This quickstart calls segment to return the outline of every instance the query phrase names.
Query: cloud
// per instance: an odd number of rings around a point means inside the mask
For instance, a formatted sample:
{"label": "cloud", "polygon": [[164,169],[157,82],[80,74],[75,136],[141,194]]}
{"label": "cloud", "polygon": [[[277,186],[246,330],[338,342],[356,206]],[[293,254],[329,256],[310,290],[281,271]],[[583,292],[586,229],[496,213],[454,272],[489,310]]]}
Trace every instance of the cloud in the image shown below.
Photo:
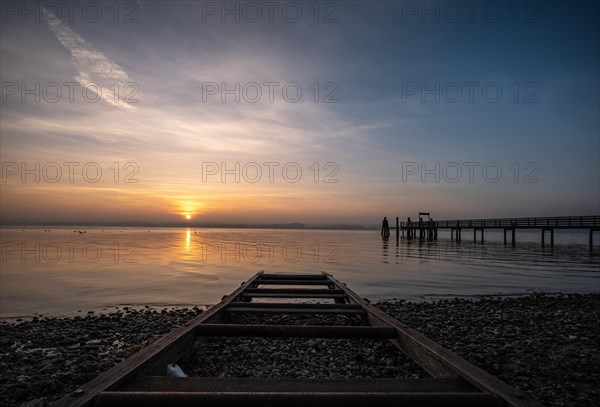
{"label": "cloud", "polygon": [[[94,92],[106,102],[113,106],[125,109],[132,110],[136,109],[131,104],[121,100],[120,91],[125,85],[132,82],[125,71],[117,64],[112,61],[91,44],[84,40],[81,36],[65,25],[58,17],[54,16],[51,12],[44,10],[46,14],[49,27],[63,46],[71,52],[72,58],[72,62],[79,74],[76,78],[80,85],[85,87]],[[119,91],[115,92],[115,84],[117,84]]]}

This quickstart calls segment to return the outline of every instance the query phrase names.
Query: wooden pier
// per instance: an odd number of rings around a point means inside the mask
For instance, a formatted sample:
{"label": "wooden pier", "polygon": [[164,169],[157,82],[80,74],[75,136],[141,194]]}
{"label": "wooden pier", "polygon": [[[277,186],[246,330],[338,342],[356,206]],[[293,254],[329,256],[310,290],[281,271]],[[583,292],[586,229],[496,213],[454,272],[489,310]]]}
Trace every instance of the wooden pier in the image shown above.
{"label": "wooden pier", "polygon": [[[326,407],[375,404],[379,407],[405,405],[434,406],[538,406],[539,404],[527,398],[524,393],[508,385],[370,304],[328,273],[299,275],[291,274],[267,274],[260,271],[216,305],[188,323],[153,343],[57,402],[56,406],[130,406],[134,405],[155,406],[229,406],[238,404],[267,406],[322,406]],[[166,365],[185,361],[194,349],[193,343],[203,336],[357,338],[388,340],[400,351],[409,356],[429,374],[428,378],[407,380],[366,378],[348,379],[292,379],[189,377],[169,377],[165,375]],[[357,325],[281,325],[228,323],[228,315],[235,314],[333,314],[354,315]],[[255,302],[251,300],[265,297],[289,299],[286,303]],[[329,299],[329,303],[302,303],[309,298]]]}
{"label": "wooden pier", "polygon": [[[476,243],[478,232],[480,232],[480,241],[484,243],[484,231],[489,229],[504,230],[504,243],[507,244],[507,233],[510,233],[512,246],[516,244],[516,229],[536,229],[541,231],[541,241],[544,246],[546,242],[547,231],[550,238],[550,245],[554,245],[554,231],[558,229],[580,229],[589,230],[589,245],[592,249],[594,233],[600,231],[600,215],[593,216],[534,217],[525,218],[466,219],[458,220],[444,220],[434,221],[430,219],[424,221],[400,222],[396,216],[396,226],[389,228],[396,231],[396,238],[402,237],[435,240],[439,229],[450,229],[451,239],[462,240],[462,233],[464,229],[473,230],[473,238]],[[429,216],[428,213],[421,214]]]}

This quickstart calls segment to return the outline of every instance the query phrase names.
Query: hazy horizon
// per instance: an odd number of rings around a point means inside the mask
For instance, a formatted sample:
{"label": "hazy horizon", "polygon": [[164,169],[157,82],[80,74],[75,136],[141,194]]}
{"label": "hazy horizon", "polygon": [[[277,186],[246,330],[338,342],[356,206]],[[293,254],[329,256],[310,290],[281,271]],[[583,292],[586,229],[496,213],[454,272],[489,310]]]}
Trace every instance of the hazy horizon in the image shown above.
{"label": "hazy horizon", "polygon": [[600,214],[600,5],[596,2],[502,2],[475,8],[468,2],[274,2],[273,10],[260,2],[178,2],[144,1],[117,3],[82,1],[71,9],[62,2],[3,2],[0,40],[2,95],[0,118],[0,159],[2,163],[0,223],[165,223],[234,224],[378,225],[383,217],[416,216],[419,211],[429,211],[435,219],[592,215]]}
{"label": "hazy horizon", "polygon": [[[204,228],[209,229],[213,228],[254,229],[327,229],[334,230],[338,229],[343,230],[379,230],[381,227],[381,218],[375,222],[359,224],[360,223],[311,223],[297,222],[275,223],[235,223],[203,222],[191,220],[163,221],[130,221],[102,222],[80,221],[54,221],[50,220],[44,221],[20,221],[4,222],[0,223],[0,228],[37,227],[55,227],[59,228],[68,227],[118,227],[165,228]],[[588,233],[587,229],[576,228],[572,229],[566,228],[557,228],[557,231],[565,230],[571,232],[576,230]],[[395,217],[388,217],[389,225],[393,227],[395,224]],[[596,216],[598,215],[565,215],[560,217]],[[437,221],[446,221],[461,220],[463,219],[434,219]],[[406,217],[399,217],[399,222],[406,222]],[[488,217],[487,219],[501,219]],[[473,218],[463,220],[477,220]],[[412,218],[417,219],[414,213]],[[538,233],[537,228],[535,233]]]}

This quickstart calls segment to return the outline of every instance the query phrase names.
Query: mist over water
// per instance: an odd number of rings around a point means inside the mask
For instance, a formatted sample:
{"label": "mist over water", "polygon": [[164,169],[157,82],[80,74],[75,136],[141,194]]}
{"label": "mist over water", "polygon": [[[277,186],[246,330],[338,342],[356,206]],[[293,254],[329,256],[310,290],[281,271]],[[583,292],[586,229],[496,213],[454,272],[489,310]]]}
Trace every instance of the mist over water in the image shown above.
{"label": "mist over water", "polygon": [[504,245],[502,232],[485,231],[485,244],[475,242],[467,229],[461,242],[452,241],[448,233],[441,231],[437,241],[382,239],[377,231],[360,231],[163,228],[36,228],[0,228],[0,318],[37,315],[72,315],[90,310],[107,310],[126,305],[139,306],[145,305],[170,306],[214,304],[260,270],[271,273],[331,273],[359,294],[372,300],[399,298],[411,300],[434,297],[523,294],[529,292],[571,292],[584,293],[600,291],[600,234],[596,233],[594,247],[590,250],[587,231],[568,230],[555,232],[555,246],[541,245],[541,231],[517,231],[517,245]]}

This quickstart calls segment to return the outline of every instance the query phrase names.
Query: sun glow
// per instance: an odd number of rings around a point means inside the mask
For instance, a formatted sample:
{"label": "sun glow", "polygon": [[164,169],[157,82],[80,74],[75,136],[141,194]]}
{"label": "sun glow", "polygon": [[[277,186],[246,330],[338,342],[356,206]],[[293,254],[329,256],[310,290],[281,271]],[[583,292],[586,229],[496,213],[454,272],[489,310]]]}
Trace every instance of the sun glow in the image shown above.
{"label": "sun glow", "polygon": [[200,214],[199,208],[203,205],[198,202],[187,197],[180,197],[182,198],[177,200],[177,206],[179,207],[177,211],[180,216],[185,220],[191,220],[195,216]]}

